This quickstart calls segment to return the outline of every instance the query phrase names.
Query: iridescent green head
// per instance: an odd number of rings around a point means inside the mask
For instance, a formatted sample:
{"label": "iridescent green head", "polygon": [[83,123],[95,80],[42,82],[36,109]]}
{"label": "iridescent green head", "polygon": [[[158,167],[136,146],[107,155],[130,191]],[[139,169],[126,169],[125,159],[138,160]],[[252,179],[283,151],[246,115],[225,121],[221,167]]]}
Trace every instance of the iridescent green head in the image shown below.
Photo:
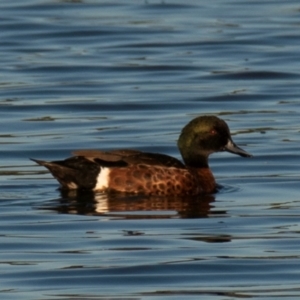
{"label": "iridescent green head", "polygon": [[253,156],[237,146],[232,140],[228,126],[225,121],[222,120],[215,116],[202,116],[194,119],[185,126],[182,131],[178,141],[178,146],[184,161],[187,166],[194,167],[208,167],[208,157],[212,152],[226,151],[245,157],[249,157]]}

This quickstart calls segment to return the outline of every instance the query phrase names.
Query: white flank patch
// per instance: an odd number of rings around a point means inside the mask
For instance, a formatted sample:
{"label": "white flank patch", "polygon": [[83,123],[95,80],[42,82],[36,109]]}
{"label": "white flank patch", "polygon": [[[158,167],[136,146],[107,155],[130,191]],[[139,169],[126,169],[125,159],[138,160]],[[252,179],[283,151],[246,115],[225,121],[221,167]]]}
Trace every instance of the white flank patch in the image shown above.
{"label": "white flank patch", "polygon": [[100,170],[100,172],[97,178],[96,186],[95,186],[94,190],[102,191],[108,188],[109,175],[110,171],[109,168],[102,167]]}
{"label": "white flank patch", "polygon": [[78,188],[77,184],[74,183],[74,182],[70,182],[66,185],[69,187],[67,188],[72,190],[73,189],[77,189]]}

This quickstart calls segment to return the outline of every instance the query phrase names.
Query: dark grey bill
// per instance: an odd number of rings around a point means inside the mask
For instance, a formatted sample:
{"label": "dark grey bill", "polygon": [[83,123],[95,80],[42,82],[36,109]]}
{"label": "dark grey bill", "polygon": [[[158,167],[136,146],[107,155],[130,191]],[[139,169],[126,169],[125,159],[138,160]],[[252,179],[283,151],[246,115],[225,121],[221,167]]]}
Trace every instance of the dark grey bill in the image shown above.
{"label": "dark grey bill", "polygon": [[239,155],[243,157],[252,157],[252,155],[248,153],[244,150],[239,147],[230,139],[229,139],[227,144],[224,146],[224,150],[229,152],[235,154]]}

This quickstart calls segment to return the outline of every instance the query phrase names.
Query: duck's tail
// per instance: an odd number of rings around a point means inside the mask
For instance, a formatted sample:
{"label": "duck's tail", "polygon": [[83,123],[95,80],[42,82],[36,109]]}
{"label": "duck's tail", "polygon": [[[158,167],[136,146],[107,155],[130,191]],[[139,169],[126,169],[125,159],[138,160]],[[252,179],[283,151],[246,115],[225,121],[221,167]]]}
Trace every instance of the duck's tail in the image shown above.
{"label": "duck's tail", "polygon": [[97,178],[100,172],[100,166],[92,162],[87,160],[82,157],[74,157],[61,161],[46,161],[34,159],[31,158],[31,160],[42,166],[46,167],[51,173],[53,177],[57,179],[63,189],[84,189],[91,190],[95,187],[97,182]]}

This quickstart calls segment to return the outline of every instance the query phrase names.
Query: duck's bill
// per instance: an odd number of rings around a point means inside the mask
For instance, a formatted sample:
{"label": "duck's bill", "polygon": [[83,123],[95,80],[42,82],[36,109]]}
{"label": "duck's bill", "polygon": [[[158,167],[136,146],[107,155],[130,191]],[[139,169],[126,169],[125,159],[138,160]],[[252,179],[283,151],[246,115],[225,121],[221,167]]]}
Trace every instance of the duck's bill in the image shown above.
{"label": "duck's bill", "polygon": [[225,144],[224,150],[229,152],[235,154],[239,155],[243,157],[252,157],[252,155],[247,152],[239,147],[230,139],[226,145]]}

